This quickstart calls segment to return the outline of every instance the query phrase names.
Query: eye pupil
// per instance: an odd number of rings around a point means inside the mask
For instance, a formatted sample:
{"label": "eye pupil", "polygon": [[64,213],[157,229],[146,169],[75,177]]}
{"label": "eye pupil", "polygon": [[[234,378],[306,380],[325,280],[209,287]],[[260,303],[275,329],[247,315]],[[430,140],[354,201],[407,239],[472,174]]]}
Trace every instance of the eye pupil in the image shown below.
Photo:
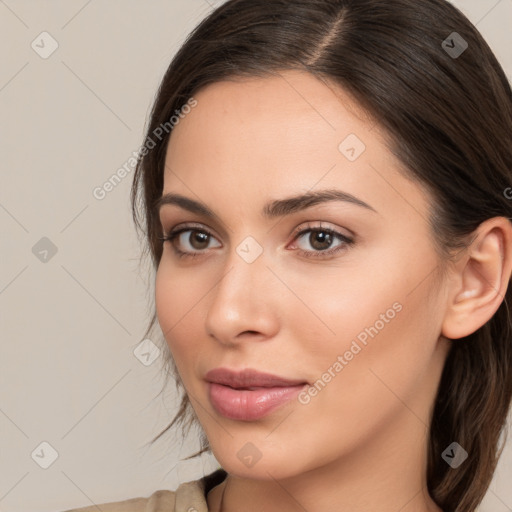
{"label": "eye pupil", "polygon": [[[189,241],[194,249],[201,250],[208,247],[209,235],[203,232],[192,230],[189,236]],[[196,244],[197,241],[197,246]]]}
{"label": "eye pupil", "polygon": [[[314,231],[316,232],[311,232],[310,236],[310,240],[311,246],[318,250],[327,249],[331,245],[332,241],[332,236],[330,233],[323,231]],[[319,245],[315,242],[319,241]]]}

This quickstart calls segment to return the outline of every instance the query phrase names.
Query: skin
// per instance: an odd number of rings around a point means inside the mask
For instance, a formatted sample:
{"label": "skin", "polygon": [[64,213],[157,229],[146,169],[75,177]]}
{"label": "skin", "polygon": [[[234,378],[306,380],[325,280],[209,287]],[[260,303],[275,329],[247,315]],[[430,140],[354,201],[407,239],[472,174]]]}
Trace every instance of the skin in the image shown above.
{"label": "skin", "polygon": [[[421,512],[440,511],[426,490],[426,471],[428,426],[435,395],[450,344],[481,327],[500,306],[511,272],[511,228],[506,218],[491,219],[481,225],[471,246],[439,274],[443,262],[436,253],[427,220],[430,198],[421,187],[404,176],[401,165],[386,146],[383,133],[342,89],[327,85],[307,73],[287,70],[276,77],[217,82],[193,95],[199,104],[174,128],[166,157],[164,193],[175,192],[205,204],[219,217],[215,220],[169,204],[161,208],[160,217],[164,233],[190,222],[213,235],[201,245],[186,231],[173,246],[200,256],[179,259],[167,240],[156,276],[156,303],[158,319],[196,414],[222,467],[229,473],[228,479],[208,493],[209,510],[218,511],[223,490],[223,511],[340,511]],[[307,405],[295,399],[258,421],[237,421],[220,416],[209,401],[204,375],[213,367],[249,368],[314,383],[347,351],[358,334],[374,324],[396,302],[403,307],[362,349]],[[326,188],[340,188],[372,206],[376,212],[347,202],[328,201],[279,218],[267,219],[260,214],[265,202]],[[312,231],[296,237],[294,228],[317,228],[321,226],[352,237],[355,243],[323,258],[308,258],[299,252],[322,253]],[[367,148],[355,161],[349,161],[337,147],[350,134],[356,134]],[[250,264],[235,251],[248,235],[258,241],[264,252]],[[236,454],[249,441],[262,453],[258,463],[248,468]],[[345,244],[335,237],[324,245],[326,251]]]}

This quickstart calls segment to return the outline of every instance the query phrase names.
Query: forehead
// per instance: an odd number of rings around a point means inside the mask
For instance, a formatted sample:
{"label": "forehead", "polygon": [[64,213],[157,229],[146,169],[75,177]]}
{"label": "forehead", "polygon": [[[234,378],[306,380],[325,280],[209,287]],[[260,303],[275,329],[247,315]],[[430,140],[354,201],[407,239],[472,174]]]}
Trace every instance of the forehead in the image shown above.
{"label": "forehead", "polygon": [[211,197],[212,201],[222,204],[228,194],[236,193],[246,205],[257,209],[262,203],[261,195],[267,198],[294,194],[317,187],[337,187],[364,199],[380,191],[379,197],[372,197],[373,205],[385,204],[391,194],[396,199],[397,191],[403,189],[403,194],[418,193],[416,184],[404,182],[401,164],[387,147],[383,133],[378,126],[347,92],[339,87],[328,84],[307,73],[295,71],[285,71],[276,76],[261,78],[247,78],[218,82],[207,86],[194,95],[197,105],[174,128],[168,145],[164,183],[164,192],[169,190],[196,195],[200,198]]}
{"label": "forehead", "polygon": [[[376,126],[346,91],[336,86],[328,85],[308,73],[296,71],[282,71],[277,76],[236,79],[214,83],[202,89],[194,96],[198,103],[196,108],[174,128],[170,141],[171,148],[184,138],[189,140],[191,129],[194,136],[201,136],[205,144],[212,144],[220,151],[227,147],[232,153],[237,145],[249,145],[255,152],[264,142],[266,150],[274,148],[282,152],[288,150],[309,152],[321,142],[323,150],[328,147],[337,151],[337,138],[354,132],[362,139],[378,138],[378,128],[371,136],[368,132]],[[303,147],[308,140],[312,143]]]}

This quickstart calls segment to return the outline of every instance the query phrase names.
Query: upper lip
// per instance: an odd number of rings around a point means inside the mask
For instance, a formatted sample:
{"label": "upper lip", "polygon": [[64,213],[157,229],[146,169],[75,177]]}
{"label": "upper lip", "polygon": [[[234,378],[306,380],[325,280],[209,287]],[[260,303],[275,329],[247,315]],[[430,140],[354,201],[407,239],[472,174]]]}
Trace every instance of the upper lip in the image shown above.
{"label": "upper lip", "polygon": [[284,387],[293,386],[301,384],[306,384],[305,380],[288,379],[275,375],[258,371],[254,369],[247,368],[240,371],[231,370],[227,368],[216,368],[207,372],[205,379],[210,382],[217,383],[237,389],[241,388],[256,387]]}

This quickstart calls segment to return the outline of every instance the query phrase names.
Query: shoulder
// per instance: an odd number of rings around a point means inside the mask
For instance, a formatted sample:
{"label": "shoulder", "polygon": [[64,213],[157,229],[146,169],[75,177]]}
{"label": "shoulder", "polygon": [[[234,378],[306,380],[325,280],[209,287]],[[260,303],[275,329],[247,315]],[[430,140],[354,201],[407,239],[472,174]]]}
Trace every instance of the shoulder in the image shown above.
{"label": "shoulder", "polygon": [[206,495],[212,488],[220,483],[226,478],[227,474],[223,469],[219,468],[212,473],[197,480],[181,483],[176,491],[166,490],[158,490],[146,498],[140,497],[132,498],[127,500],[98,504],[66,510],[61,512],[98,512],[98,508],[102,512],[188,512],[191,510],[198,512],[208,512],[206,499]]}
{"label": "shoulder", "polygon": [[167,490],[159,490],[147,497],[137,497],[126,500],[92,505],[78,508],[70,509],[62,512],[98,512],[98,508],[103,512],[174,512],[175,508],[176,492]]}

